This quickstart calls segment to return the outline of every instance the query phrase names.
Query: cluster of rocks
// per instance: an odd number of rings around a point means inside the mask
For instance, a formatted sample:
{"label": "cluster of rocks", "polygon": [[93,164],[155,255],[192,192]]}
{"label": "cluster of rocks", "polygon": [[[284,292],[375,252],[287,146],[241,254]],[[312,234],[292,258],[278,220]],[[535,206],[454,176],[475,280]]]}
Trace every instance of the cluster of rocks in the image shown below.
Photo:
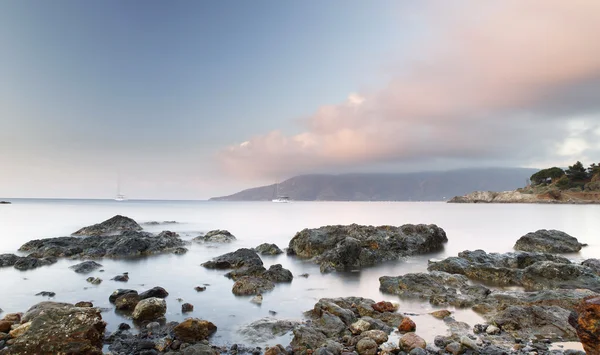
{"label": "cluster of rocks", "polygon": [[166,312],[166,303],[164,300],[169,294],[163,287],[155,287],[138,294],[137,290],[127,289],[119,289],[113,292],[109,298],[109,302],[115,304],[115,309],[122,311],[131,311],[133,320],[139,322],[150,321],[154,321],[164,316]]}
{"label": "cluster of rocks", "polygon": [[30,253],[28,257],[40,260],[45,260],[49,258],[67,257],[78,258],[99,258],[104,257],[121,258],[145,256],[160,253],[170,253],[181,254],[186,252],[185,243],[176,232],[164,231],[156,235],[147,232],[141,231],[142,227],[133,220],[127,217],[118,215],[106,221],[80,229],[68,237],[49,238],[29,241],[20,247],[19,251]]}
{"label": "cluster of rocks", "polygon": [[7,201],[0,201],[0,204],[11,204],[11,202]]}
{"label": "cluster of rocks", "polygon": [[267,270],[263,265],[263,261],[254,249],[241,248],[233,252],[222,255],[202,264],[206,268],[212,269],[231,270],[225,276],[235,281],[232,291],[235,295],[259,295],[274,288],[276,283],[289,282],[293,281],[293,276],[291,272],[283,267],[279,264],[272,265]]}
{"label": "cluster of rocks", "polygon": [[38,267],[45,266],[53,264],[58,260],[54,257],[47,257],[39,258],[32,256],[18,256],[14,254],[0,254],[0,267],[8,267],[12,266],[16,269],[21,271],[34,269]]}
{"label": "cluster of rocks", "polygon": [[443,229],[435,225],[417,225],[407,224],[399,227],[391,226],[364,226],[353,224],[348,226],[339,225],[322,227],[314,229],[305,229],[297,233],[289,243],[288,255],[295,255],[302,258],[308,258],[320,265],[321,272],[339,271],[356,269],[381,263],[386,261],[397,260],[401,257],[427,253],[440,250],[448,240]]}

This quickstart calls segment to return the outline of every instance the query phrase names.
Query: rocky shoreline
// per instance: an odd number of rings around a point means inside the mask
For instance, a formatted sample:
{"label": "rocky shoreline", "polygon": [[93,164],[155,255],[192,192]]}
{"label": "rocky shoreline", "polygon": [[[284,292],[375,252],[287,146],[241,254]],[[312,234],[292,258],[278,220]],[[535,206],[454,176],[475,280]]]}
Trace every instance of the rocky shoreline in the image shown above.
{"label": "rocky shoreline", "polygon": [[[582,351],[550,349],[553,342],[581,341],[588,354],[598,354],[600,334],[600,259],[590,259],[576,263],[558,254],[578,252],[585,244],[561,231],[541,230],[524,235],[515,245],[515,252],[500,254],[468,249],[455,256],[428,263],[428,272],[379,277],[380,292],[398,297],[398,303],[351,296],[319,299],[311,310],[304,310],[302,321],[273,317],[257,320],[241,328],[246,335],[268,341],[287,334],[291,336],[290,344],[275,344],[265,349],[237,344],[218,346],[211,344],[211,337],[219,332],[217,326],[208,319],[188,318],[180,322],[169,321],[166,300],[170,292],[158,286],[139,292],[134,289],[118,289],[107,297],[115,311],[133,321],[134,329],[125,322],[112,333],[107,332],[101,309],[86,300],[75,304],[47,301],[38,303],[25,312],[6,314],[0,321],[0,354],[104,354],[158,354],[189,355],[236,354],[301,355],[498,354],[582,354]],[[318,265],[322,273],[355,270],[408,257],[440,250],[448,240],[445,231],[437,225],[419,225],[398,226],[328,226],[300,231],[289,241],[287,256],[305,259]],[[0,254],[0,265],[25,270],[51,264],[59,258],[86,259],[144,257],[159,253],[184,253],[188,244],[175,233],[166,231],[155,234],[144,232],[138,222],[123,216],[116,216],[106,221],[80,229],[71,236],[30,241],[18,249],[28,255]],[[202,267],[220,271],[233,282],[231,292],[237,296],[253,296],[251,302],[261,304],[263,295],[282,284],[293,282],[295,276],[279,263],[266,267],[260,255],[270,256],[285,253],[275,244],[262,244],[253,249],[241,248],[203,262]],[[412,315],[403,311],[401,304],[404,299],[423,300],[439,309],[427,315],[443,323],[449,330],[429,344],[420,336]],[[210,231],[192,241],[202,244],[212,243],[235,243],[237,239],[227,230]],[[469,324],[456,320],[453,309],[471,309],[483,317],[485,324]],[[71,267],[75,273],[88,273],[103,266],[96,260],[87,260]],[[187,313],[194,309],[194,304],[182,303],[180,312]],[[126,273],[113,278],[117,281],[128,281]],[[196,291],[203,292],[207,286],[196,286]],[[517,287],[511,290],[501,290],[499,286]]]}
{"label": "rocky shoreline", "polygon": [[501,192],[485,191],[477,191],[461,196],[456,196],[446,202],[451,203],[523,203],[546,204],[600,204],[600,196],[598,193],[590,194],[571,194],[567,193],[549,194],[539,194],[525,193],[518,191],[505,191]]}

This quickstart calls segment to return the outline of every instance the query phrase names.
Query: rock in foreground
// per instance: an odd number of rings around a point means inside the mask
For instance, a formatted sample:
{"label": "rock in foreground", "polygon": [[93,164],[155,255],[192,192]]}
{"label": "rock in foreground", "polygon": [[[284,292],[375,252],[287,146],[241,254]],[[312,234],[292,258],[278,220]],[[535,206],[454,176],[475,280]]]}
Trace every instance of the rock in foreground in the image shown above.
{"label": "rock in foreground", "polygon": [[195,318],[190,318],[177,325],[173,330],[174,334],[176,338],[183,342],[193,343],[199,341],[205,340],[211,335],[216,332],[217,328],[214,324],[208,321]]}
{"label": "rock in foreground", "polygon": [[578,337],[582,343],[587,354],[600,354],[600,296],[594,296],[583,299],[573,312],[569,315],[569,323],[576,329]]}
{"label": "rock in foreground", "polygon": [[387,261],[396,260],[401,257],[437,251],[443,248],[444,243],[448,241],[444,230],[435,225],[413,225],[409,224],[398,227],[390,226],[381,226],[377,227],[352,224],[345,226],[339,225],[322,227],[315,229],[305,229],[295,235],[289,244],[288,254],[311,259],[321,266],[321,272],[349,270],[370,266]]}
{"label": "rock in foreground", "polygon": [[14,343],[7,348],[2,354],[102,354],[102,346],[106,323],[103,321],[99,310],[95,308],[77,307],[72,305],[58,304],[57,307],[46,306],[43,312],[39,312],[29,320],[25,330],[14,339]]}
{"label": "rock in foreground", "polygon": [[136,305],[132,315],[132,318],[136,321],[140,322],[145,321],[151,321],[156,320],[164,316],[166,312],[167,306],[165,300],[160,298],[153,297],[151,298],[143,299]]}
{"label": "rock in foreground", "polygon": [[564,232],[556,230],[546,230],[542,229],[535,232],[528,233],[520,238],[515,244],[514,249],[517,250],[531,252],[556,253],[572,253],[579,252],[585,244],[581,244],[577,239]]}
{"label": "rock in foreground", "polygon": [[222,255],[202,264],[202,266],[212,269],[238,269],[244,267],[258,266],[262,266],[263,262],[258,255],[254,250],[245,248],[241,248],[233,252]]}
{"label": "rock in foreground", "polygon": [[256,247],[254,250],[258,253],[262,255],[278,255],[283,253],[283,251],[275,244],[263,243]]}
{"label": "rock in foreground", "polygon": [[78,236],[105,236],[119,234],[126,231],[139,231],[143,228],[134,220],[128,217],[117,215],[103,222],[82,228],[71,235]]}

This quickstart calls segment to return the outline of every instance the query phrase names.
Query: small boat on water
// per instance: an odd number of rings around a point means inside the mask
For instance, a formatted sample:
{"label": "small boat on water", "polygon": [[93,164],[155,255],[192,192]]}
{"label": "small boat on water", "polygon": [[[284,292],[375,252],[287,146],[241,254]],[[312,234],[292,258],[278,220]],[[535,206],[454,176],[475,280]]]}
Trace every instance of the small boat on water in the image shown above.
{"label": "small boat on water", "polygon": [[119,174],[117,182],[117,192],[116,196],[114,200],[117,201],[124,201],[126,200],[126,196],[125,195],[121,193],[120,188],[120,174]]}
{"label": "small boat on water", "polygon": [[284,195],[280,195],[279,192],[279,183],[276,183],[275,194],[273,200],[272,198],[272,202],[279,203],[289,203],[290,201],[289,197]]}

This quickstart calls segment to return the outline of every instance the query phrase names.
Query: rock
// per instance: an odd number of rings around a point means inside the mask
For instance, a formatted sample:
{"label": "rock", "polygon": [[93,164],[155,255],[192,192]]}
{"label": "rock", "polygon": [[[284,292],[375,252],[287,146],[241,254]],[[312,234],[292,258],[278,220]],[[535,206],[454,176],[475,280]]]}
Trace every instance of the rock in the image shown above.
{"label": "rock", "polygon": [[489,325],[486,329],[485,332],[489,335],[496,335],[500,334],[501,330],[497,327],[493,325]]}
{"label": "rock", "polygon": [[198,292],[202,292],[206,290],[206,287],[202,286],[196,286],[194,289]]}
{"label": "rock", "polygon": [[59,307],[40,307],[45,309],[39,313],[29,322],[12,331],[17,331],[21,333],[9,348],[7,354],[102,354],[102,347],[106,323],[102,319],[99,309],[75,307],[71,305]]}
{"label": "rock", "polygon": [[35,256],[52,257],[74,257],[97,258],[103,257],[122,258],[137,257],[169,252],[176,253],[180,253],[185,245],[185,242],[179,238],[178,234],[167,231],[162,232],[157,235],[141,231],[123,231],[120,235],[82,237],[64,237],[35,240],[30,241],[21,246],[19,250],[23,252],[32,252]]}
{"label": "rock", "polygon": [[600,259],[587,259],[580,264],[591,269],[598,275],[600,275]]}
{"label": "rock", "polygon": [[541,203],[548,201],[540,199],[534,194],[527,194],[516,191],[493,192],[491,191],[476,191],[463,196],[456,196],[449,200],[448,203]]}
{"label": "rock", "polygon": [[128,330],[132,327],[129,324],[125,323],[121,323],[120,325],[119,323],[118,329],[122,331],[127,330]]}
{"label": "rock", "polygon": [[170,294],[163,288],[158,286],[150,289],[139,294],[140,298],[141,299],[145,299],[153,297],[158,298],[165,298]]}
{"label": "rock", "polygon": [[14,254],[0,254],[0,267],[4,267],[13,266],[21,257],[18,256]]}
{"label": "rock", "polygon": [[43,291],[38,293],[37,292],[36,296],[53,297],[55,297],[55,292]]}
{"label": "rock", "polygon": [[556,230],[546,230],[542,229],[535,232],[528,233],[520,238],[515,244],[514,249],[523,251],[532,252],[555,253],[572,253],[579,252],[584,245],[580,243],[577,239],[564,232]]}
{"label": "rock", "polygon": [[412,332],[411,333],[407,333],[402,336],[399,341],[399,346],[401,350],[408,352],[416,348],[420,348],[425,349],[426,343],[424,339]]}
{"label": "rock", "polygon": [[264,243],[262,244],[253,249],[259,254],[262,255],[278,255],[283,253],[283,251],[275,244]]}
{"label": "rock", "polygon": [[262,294],[259,294],[252,298],[250,302],[254,303],[259,305],[262,304],[263,300],[263,298]]}
{"label": "rock", "polygon": [[300,274],[299,276],[304,278],[308,278],[309,276],[309,274],[307,273],[302,273],[304,274]]}
{"label": "rock", "polygon": [[210,261],[203,263],[202,266],[212,269],[238,269],[242,267],[247,267],[256,265],[261,266],[264,264],[258,255],[254,250],[245,248],[241,248],[233,252],[222,255]]}
{"label": "rock", "polygon": [[465,348],[470,349],[476,352],[479,352],[479,348],[475,342],[475,341],[470,338],[467,336],[462,336],[460,339],[460,344],[465,347]]}
{"label": "rock", "polygon": [[90,308],[93,307],[93,303],[92,302],[84,301],[80,301],[82,302],[77,302],[75,305],[75,307],[86,307]]}
{"label": "rock", "polygon": [[357,343],[356,348],[357,351],[359,355],[375,355],[377,352],[378,348],[378,344],[372,339],[367,337],[362,339]]}
{"label": "rock", "polygon": [[262,318],[240,328],[239,333],[246,339],[252,343],[263,343],[284,335],[292,331],[297,326],[301,324],[300,322],[296,321],[286,320],[271,318]]}
{"label": "rock", "polygon": [[556,306],[537,306],[510,306],[500,312],[491,319],[493,323],[502,330],[520,338],[529,338],[538,337],[558,341],[560,340],[565,341],[577,339],[575,329],[568,324],[569,311]]}
{"label": "rock", "polygon": [[325,311],[320,316],[315,322],[316,327],[329,338],[332,338],[340,336],[345,332],[346,328],[346,324],[337,316]]}
{"label": "rock", "polygon": [[191,312],[194,310],[194,306],[192,304],[188,303],[184,303],[183,305],[182,303],[182,313],[186,313]]}
{"label": "rock", "polygon": [[451,341],[449,337],[448,337],[440,335],[434,337],[434,345],[442,349],[446,347],[446,345],[450,343]]}
{"label": "rock", "polygon": [[443,319],[447,317],[451,316],[451,312],[447,310],[440,310],[429,313],[435,318],[438,319]]}
{"label": "rock", "polygon": [[282,345],[278,344],[276,346],[268,347],[265,350],[265,351],[264,355],[288,355],[288,353]]}
{"label": "rock", "polygon": [[1,322],[0,320],[0,332],[4,333],[8,333],[11,329],[11,328],[14,323],[9,321],[2,320]]}
{"label": "rock", "polygon": [[373,340],[379,345],[384,343],[388,341],[388,337],[387,333],[381,330],[369,330],[362,332],[361,336],[363,337],[367,337]]}
{"label": "rock", "polygon": [[373,310],[374,310],[381,313],[386,312],[393,312],[397,311],[398,307],[398,305],[390,302],[385,301],[381,301],[372,305]]}
{"label": "rock", "polygon": [[255,277],[264,278],[263,276],[267,270],[261,265],[249,265],[251,266],[246,266],[230,271],[224,275],[230,279],[237,280],[242,277],[247,276],[251,276]]}
{"label": "rock", "polygon": [[212,348],[210,345],[199,343],[200,344],[195,344],[191,346],[187,347],[183,350],[182,351],[182,355],[219,355],[219,352]]}
{"label": "rock", "polygon": [[131,311],[135,309],[137,305],[140,301],[140,298],[136,291],[132,292],[126,293],[116,299],[115,302],[116,309],[121,310]]}
{"label": "rock", "polygon": [[293,329],[294,336],[290,344],[293,354],[307,355],[313,351],[311,350],[317,349],[325,343],[327,339],[325,335],[321,332],[311,327],[305,325],[301,325]]}
{"label": "rock", "polygon": [[355,322],[350,325],[350,329],[353,334],[360,334],[370,329],[371,325],[370,323],[362,319],[359,319],[359,320]]}
{"label": "rock", "polygon": [[135,293],[136,295],[138,294],[137,291],[129,289],[116,289],[109,297],[109,302],[111,303],[115,303],[117,298],[118,298],[128,293]]}
{"label": "rock", "polygon": [[404,318],[398,328],[398,329],[401,333],[414,332],[416,329],[416,324],[409,317],[405,317],[407,318]]}
{"label": "rock", "polygon": [[129,280],[129,278],[128,273],[124,273],[124,274],[116,276],[113,278],[112,279],[113,281],[124,282],[128,282]]}
{"label": "rock", "polygon": [[451,354],[456,355],[464,353],[464,351],[460,343],[453,341],[445,346],[445,351]]}
{"label": "rock", "polygon": [[111,235],[118,234],[125,231],[139,231],[143,228],[136,222],[132,219],[121,215],[117,215],[101,223],[86,227],[80,229],[71,235],[78,236],[106,236]]}
{"label": "rock", "polygon": [[306,229],[297,233],[289,243],[288,254],[304,258],[311,258],[313,262],[320,264],[322,272],[348,270],[370,266],[387,261],[396,260],[400,257],[425,253],[441,249],[447,240],[445,232],[440,228],[434,225],[404,225],[400,227],[386,226],[372,227],[374,226],[347,225],[327,226],[315,229]]}
{"label": "rock", "polygon": [[293,280],[293,276],[291,272],[287,269],[283,268],[281,264],[276,264],[271,266],[268,270],[261,275],[261,277],[276,283],[285,282],[290,282]]}
{"label": "rock", "polygon": [[92,284],[95,285],[99,285],[102,281],[103,280],[99,278],[89,277],[86,280],[87,282]]}
{"label": "rock", "polygon": [[475,324],[475,326],[473,328],[473,333],[476,334],[480,334],[486,332],[486,331],[489,326],[490,325],[484,324]]}
{"label": "rock", "polygon": [[208,321],[195,318],[190,318],[185,320],[178,325],[173,329],[174,336],[178,339],[183,342],[192,343],[204,340],[208,338],[211,335],[216,332],[217,328],[214,324]]}
{"label": "rock", "polygon": [[568,321],[571,326],[573,326],[576,331],[577,335],[583,346],[587,354],[600,354],[600,296],[591,296],[583,299],[576,307],[574,311],[570,313]]}
{"label": "rock", "polygon": [[[12,257],[8,258],[1,262],[6,266],[12,266],[16,269],[21,271],[30,270],[43,266],[51,265],[58,260],[54,257],[47,257],[41,258],[30,256],[24,257],[17,257],[17,259],[12,259]],[[6,255],[14,255],[12,254],[3,254]],[[10,263],[14,260],[14,261],[11,265]]]}
{"label": "rock", "polygon": [[0,204],[11,204],[11,202],[7,201],[0,201]]}
{"label": "rock", "polygon": [[236,295],[255,295],[260,294],[273,289],[275,285],[272,281],[266,279],[255,277],[249,276],[245,276],[240,278],[234,283],[232,291]]}
{"label": "rock", "polygon": [[425,349],[421,348],[415,348],[409,352],[409,355],[427,355],[428,353]]}
{"label": "rock", "polygon": [[10,337],[13,338],[18,338],[27,332],[31,326],[32,322],[27,322],[20,325],[18,325],[10,331],[9,332]]}
{"label": "rock", "polygon": [[45,301],[37,304],[31,307],[21,318],[21,323],[26,323],[31,321],[35,318],[39,316],[40,314],[49,312],[55,309],[69,309],[73,308],[73,305],[68,303],[55,302],[51,301]]}
{"label": "rock", "polygon": [[21,321],[23,314],[21,313],[9,313],[4,316],[2,320],[11,322],[16,323],[21,322]]}
{"label": "rock", "polygon": [[102,267],[102,265],[94,261],[86,261],[69,267],[72,269],[77,273],[89,273],[93,271],[98,268]]}
{"label": "rock", "polygon": [[237,239],[229,231],[225,230],[213,230],[203,235],[192,239],[196,242],[217,243],[229,243],[234,241]]}
{"label": "rock", "polygon": [[142,300],[136,305],[132,315],[132,318],[136,321],[150,321],[155,320],[165,315],[166,311],[166,303],[164,299],[152,297],[153,298],[147,298]]}

